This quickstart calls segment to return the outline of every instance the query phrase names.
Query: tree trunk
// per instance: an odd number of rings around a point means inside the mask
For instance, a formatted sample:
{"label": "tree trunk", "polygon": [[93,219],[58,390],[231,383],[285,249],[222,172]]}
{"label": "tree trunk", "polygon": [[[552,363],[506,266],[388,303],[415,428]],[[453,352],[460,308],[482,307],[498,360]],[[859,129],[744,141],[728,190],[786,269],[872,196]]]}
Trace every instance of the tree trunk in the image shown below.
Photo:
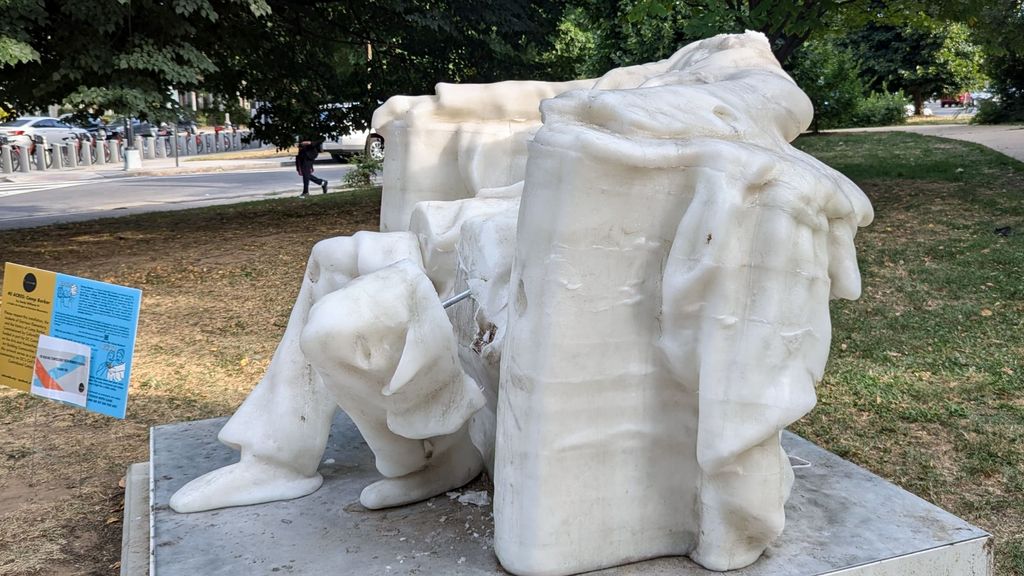
{"label": "tree trunk", "polygon": [[919,116],[923,114],[924,102],[924,97],[922,93],[917,91],[912,94],[913,98],[914,106],[914,115]]}

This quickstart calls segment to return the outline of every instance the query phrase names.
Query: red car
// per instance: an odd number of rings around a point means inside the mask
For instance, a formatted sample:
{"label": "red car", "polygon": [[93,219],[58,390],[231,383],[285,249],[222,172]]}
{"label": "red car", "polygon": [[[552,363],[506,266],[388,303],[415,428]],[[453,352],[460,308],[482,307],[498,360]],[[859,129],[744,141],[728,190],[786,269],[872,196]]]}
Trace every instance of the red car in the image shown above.
{"label": "red car", "polygon": [[969,92],[965,92],[954,96],[943,96],[940,100],[941,107],[961,107],[973,105],[973,98]]}

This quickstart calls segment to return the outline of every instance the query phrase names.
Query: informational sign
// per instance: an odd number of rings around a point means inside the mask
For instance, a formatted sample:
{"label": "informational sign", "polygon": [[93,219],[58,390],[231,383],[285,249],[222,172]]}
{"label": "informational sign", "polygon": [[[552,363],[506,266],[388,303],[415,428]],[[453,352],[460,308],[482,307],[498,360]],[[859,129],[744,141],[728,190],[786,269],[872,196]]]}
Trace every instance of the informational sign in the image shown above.
{"label": "informational sign", "polygon": [[8,263],[5,267],[2,304],[0,308],[0,384],[42,396],[82,406],[89,410],[124,419],[141,299],[140,290]]}

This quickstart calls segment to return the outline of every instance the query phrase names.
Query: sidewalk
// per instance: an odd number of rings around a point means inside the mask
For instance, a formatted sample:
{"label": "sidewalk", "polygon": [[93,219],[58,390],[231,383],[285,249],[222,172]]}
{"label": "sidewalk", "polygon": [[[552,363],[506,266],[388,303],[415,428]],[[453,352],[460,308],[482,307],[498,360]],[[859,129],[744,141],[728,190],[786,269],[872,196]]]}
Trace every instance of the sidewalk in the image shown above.
{"label": "sidewalk", "polygon": [[[110,164],[61,170],[34,171],[27,173],[0,174],[0,182],[12,182],[17,183],[86,181],[113,178],[147,176],[163,176],[200,173],[272,169],[294,165],[294,159],[287,157],[240,159],[220,159],[213,157],[181,157],[177,168],[174,157],[143,160],[142,166],[138,169],[127,171],[123,169],[123,164]],[[320,164],[334,162],[328,154],[321,154],[315,163]]]}
{"label": "sidewalk", "polygon": [[1020,161],[1024,161],[1024,126],[1018,125],[908,125],[884,127],[842,129],[824,131],[837,133],[856,132],[877,132],[894,131],[911,132],[925,135],[972,142],[983,145]]}

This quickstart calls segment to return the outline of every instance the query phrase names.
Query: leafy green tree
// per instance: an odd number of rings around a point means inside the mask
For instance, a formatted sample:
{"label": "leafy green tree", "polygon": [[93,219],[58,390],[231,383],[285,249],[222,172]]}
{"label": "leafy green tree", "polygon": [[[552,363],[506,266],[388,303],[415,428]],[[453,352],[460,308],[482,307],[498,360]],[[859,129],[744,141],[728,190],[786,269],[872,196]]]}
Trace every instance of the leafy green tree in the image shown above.
{"label": "leafy green tree", "polygon": [[996,98],[980,102],[975,121],[985,124],[1008,123],[1017,123],[1024,122],[1024,55],[1013,53],[1004,53],[990,57],[987,68],[991,81],[991,91]]}
{"label": "leafy green tree", "polygon": [[215,35],[220,16],[230,11],[242,11],[254,16],[267,13],[268,7],[264,0],[94,0],[87,2],[68,2],[52,0],[4,0],[0,10],[0,107],[12,112],[22,112],[58,102],[98,110],[112,109],[119,112],[147,117],[169,116],[169,87],[194,88],[217,69],[196,38]]}
{"label": "leafy green tree", "polygon": [[806,43],[795,56],[791,72],[792,77],[811,100],[814,106],[815,114],[812,126],[814,132],[824,129],[842,127],[851,123],[859,102],[863,97],[864,87],[860,79],[860,72],[851,53],[825,40]]}
{"label": "leafy green tree", "polygon": [[983,123],[1022,122],[1024,118],[1024,0],[1008,0],[1001,6],[992,8],[983,12],[980,18],[985,24],[978,29],[975,36],[978,41],[984,45],[987,53],[985,71],[990,79],[990,87],[996,98],[981,104],[976,120]]}
{"label": "leafy green tree", "polygon": [[856,30],[869,23],[910,26],[931,22],[964,22],[973,28],[987,25],[977,14],[1006,0],[652,0],[573,0],[572,4],[578,12],[571,12],[578,29],[591,37],[595,51],[575,76],[586,76],[612,67],[654,60],[665,56],[686,43],[720,33],[738,33],[747,30],[760,31],[767,36],[779,61],[786,67],[804,42],[849,30]]}
{"label": "leafy green tree", "polygon": [[256,15],[235,10],[223,19],[229,30],[244,31],[231,34],[232,42],[211,46],[208,53],[219,72],[206,78],[205,86],[223,94],[239,94],[260,103],[253,124],[259,137],[283,147],[292,143],[296,137],[333,137],[367,127],[373,110],[391,95],[431,93],[436,82],[485,82],[503,79],[535,77],[544,67],[538,56],[548,48],[561,15],[562,3],[549,0],[393,0],[384,2],[269,0],[270,13]]}
{"label": "leafy green tree", "polygon": [[564,80],[598,76],[607,70],[599,69],[595,62],[597,37],[594,32],[587,13],[576,5],[568,9],[556,27],[550,49],[539,55],[539,62],[543,67],[543,73],[551,79]]}
{"label": "leafy green tree", "polygon": [[931,97],[946,94],[953,94],[977,87],[983,82],[981,49],[970,41],[970,35],[965,25],[953,23],[942,24],[933,23],[911,26],[894,26],[870,24],[858,31],[847,35],[840,41],[858,56],[861,68],[866,76],[869,88],[880,91],[903,90],[912,100],[917,115],[922,113],[924,101]]}
{"label": "leafy green tree", "polygon": [[229,100],[242,95],[261,104],[254,126],[258,137],[286,147],[298,136],[333,137],[367,126],[373,109],[394,93],[429,93],[437,81],[489,81],[512,76],[529,77],[544,66],[537,63],[560,19],[563,3],[552,0],[153,0],[69,2],[54,0],[3,0],[0,23],[0,107],[18,113],[55,103],[161,119],[175,115],[169,89],[201,89]]}

